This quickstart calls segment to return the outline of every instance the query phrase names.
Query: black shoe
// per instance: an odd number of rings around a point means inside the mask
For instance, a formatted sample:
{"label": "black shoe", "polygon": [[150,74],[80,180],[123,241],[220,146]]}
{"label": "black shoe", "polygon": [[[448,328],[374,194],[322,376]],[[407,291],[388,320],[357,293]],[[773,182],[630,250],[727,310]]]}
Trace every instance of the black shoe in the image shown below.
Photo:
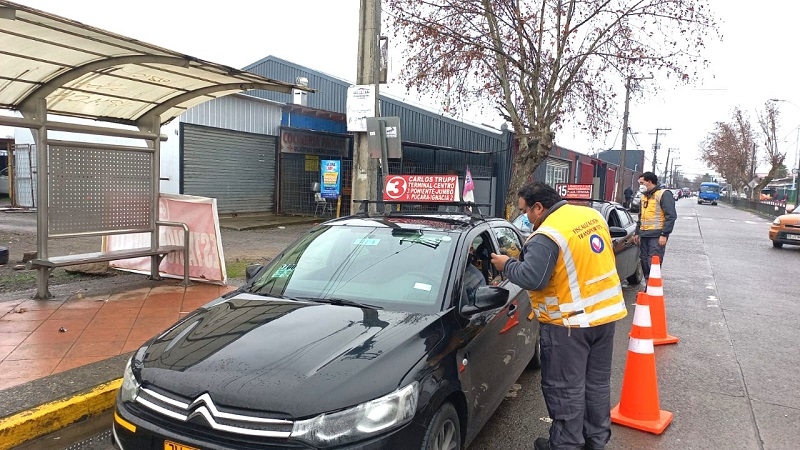
{"label": "black shoe", "polygon": [[534,450],[550,450],[549,441],[548,439],[540,437],[535,440],[534,445]]}

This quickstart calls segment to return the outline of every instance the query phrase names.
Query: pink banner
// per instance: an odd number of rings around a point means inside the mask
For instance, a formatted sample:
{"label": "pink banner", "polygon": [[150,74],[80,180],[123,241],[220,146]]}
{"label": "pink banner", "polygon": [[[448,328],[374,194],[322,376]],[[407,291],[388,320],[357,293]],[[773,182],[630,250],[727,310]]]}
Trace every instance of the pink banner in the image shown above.
{"label": "pink banner", "polygon": [[[197,281],[209,281],[224,285],[228,282],[225,265],[215,198],[211,198],[172,194],[161,194],[159,201],[159,221],[180,222],[187,224],[189,228],[189,268],[190,278]],[[103,239],[103,251],[150,247],[150,234],[146,233],[111,235]],[[167,255],[160,264],[159,271],[163,277],[182,278],[184,269],[183,252],[174,252]],[[112,261],[109,267],[141,273],[150,274],[150,257],[140,258]],[[183,235],[184,231],[181,227],[159,226],[159,245],[183,245]]]}

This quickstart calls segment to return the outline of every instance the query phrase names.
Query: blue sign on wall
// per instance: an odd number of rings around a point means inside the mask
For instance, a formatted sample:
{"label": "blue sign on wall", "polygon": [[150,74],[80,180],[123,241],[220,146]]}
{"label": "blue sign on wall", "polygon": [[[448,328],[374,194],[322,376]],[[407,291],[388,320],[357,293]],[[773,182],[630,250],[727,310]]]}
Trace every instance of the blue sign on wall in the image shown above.
{"label": "blue sign on wall", "polygon": [[341,164],[340,160],[321,160],[320,185],[321,187],[320,192],[323,197],[329,199],[336,199],[340,196],[341,176],[340,172]]}

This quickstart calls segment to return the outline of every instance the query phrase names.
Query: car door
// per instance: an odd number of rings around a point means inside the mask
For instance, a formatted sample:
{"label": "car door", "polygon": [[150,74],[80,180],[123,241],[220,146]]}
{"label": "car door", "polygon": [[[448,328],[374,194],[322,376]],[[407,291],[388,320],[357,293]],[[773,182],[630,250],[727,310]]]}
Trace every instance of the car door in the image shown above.
{"label": "car door", "polygon": [[625,237],[616,238],[612,238],[616,259],[617,271],[622,280],[633,274],[636,268],[636,250],[633,241],[633,234],[635,230],[635,224],[632,224],[627,213],[624,209],[609,205],[608,216],[608,223],[610,227],[613,226],[625,229],[627,233]]}
{"label": "car door", "polygon": [[[509,387],[516,380],[511,380],[513,371],[507,368],[514,360],[515,346],[513,332],[504,331],[510,317],[514,315],[516,306],[509,301],[502,307],[461,317],[462,332],[468,342],[457,353],[459,380],[469,408],[468,436],[474,436],[488,419],[505,396]],[[482,227],[467,235],[466,244],[461,251],[461,263],[456,266],[461,276],[459,284],[461,292],[459,302],[469,302],[467,290],[473,287],[467,285],[466,281],[474,278],[473,272],[468,266],[469,249],[472,244],[477,263],[481,264],[479,270],[486,277],[481,282],[487,286],[495,271],[490,266],[490,253],[498,253],[488,227]]]}

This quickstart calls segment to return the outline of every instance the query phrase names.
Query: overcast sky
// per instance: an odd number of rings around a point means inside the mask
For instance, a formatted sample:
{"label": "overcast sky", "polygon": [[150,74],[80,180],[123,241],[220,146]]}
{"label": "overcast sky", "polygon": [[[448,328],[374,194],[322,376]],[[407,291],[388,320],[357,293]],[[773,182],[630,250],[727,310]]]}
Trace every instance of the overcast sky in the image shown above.
{"label": "overcast sky", "polygon": [[[276,56],[355,82],[359,0],[230,0],[208,3],[186,0],[121,2],[102,0],[17,0],[19,3],[206,60],[240,68],[269,55]],[[678,155],[676,162],[687,175],[696,175],[709,171],[699,159],[699,144],[712,129],[715,122],[730,120],[733,108],[739,106],[748,113],[756,127],[756,114],[770,97],[788,100],[779,104],[782,116],[779,138],[786,138],[782,145],[788,152],[787,163],[796,165],[797,129],[800,124],[800,95],[795,48],[800,39],[800,27],[796,22],[800,8],[790,1],[762,0],[755,5],[727,0],[709,0],[721,23],[722,42],[711,42],[705,54],[712,64],[703,74],[704,81],[688,87],[664,86],[659,94],[632,98],[629,125],[636,134],[628,139],[628,148],[647,150],[646,169],[652,168],[652,148],[657,127],[672,129],[659,135],[658,172],[663,172],[667,149],[674,149],[670,156]],[[595,140],[568,129],[555,136],[559,145],[585,153],[620,147],[623,104],[619,104],[619,126],[604,138]],[[469,118],[477,123],[499,123],[496,115]],[[404,92],[400,86],[390,86],[388,91],[403,98]],[[400,62],[394,53],[390,77]],[[416,103],[425,103],[425,99],[407,98]]]}

